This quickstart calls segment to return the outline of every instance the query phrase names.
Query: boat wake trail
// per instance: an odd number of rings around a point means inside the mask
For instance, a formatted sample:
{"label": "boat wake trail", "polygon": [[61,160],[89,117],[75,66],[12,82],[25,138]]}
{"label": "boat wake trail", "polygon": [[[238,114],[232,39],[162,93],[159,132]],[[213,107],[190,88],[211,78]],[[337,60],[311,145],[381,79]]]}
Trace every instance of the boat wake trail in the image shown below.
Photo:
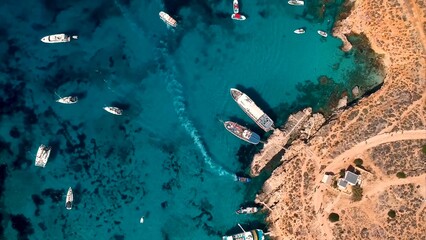
{"label": "boat wake trail", "polygon": [[[172,95],[173,99],[173,105],[176,112],[179,120],[186,131],[190,136],[202,155],[205,163],[220,176],[226,176],[230,177],[236,181],[236,176],[217,164],[215,164],[212,158],[208,154],[206,149],[196,128],[193,123],[189,118],[186,113],[185,100],[183,96],[183,87],[180,82],[176,80],[174,72],[176,72],[175,67],[171,64],[170,70],[166,70],[164,67],[161,71],[164,75],[164,79],[167,85],[167,91]],[[164,54],[167,52],[163,49],[162,53]],[[166,57],[165,55],[162,56]]]}
{"label": "boat wake trail", "polygon": [[114,2],[114,3],[120,11],[131,27],[133,31],[140,34],[142,30],[139,27],[135,22],[130,15],[129,11],[124,7],[116,0]]}

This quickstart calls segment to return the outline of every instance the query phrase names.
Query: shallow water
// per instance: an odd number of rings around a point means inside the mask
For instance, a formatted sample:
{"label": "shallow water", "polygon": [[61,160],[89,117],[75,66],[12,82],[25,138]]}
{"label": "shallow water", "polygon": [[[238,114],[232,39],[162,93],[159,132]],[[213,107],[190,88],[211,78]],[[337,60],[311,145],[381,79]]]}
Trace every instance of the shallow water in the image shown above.
{"label": "shallow water", "polygon": [[[187,1],[171,2],[147,1],[45,1],[7,2],[0,7],[4,23],[0,28],[0,34],[5,41],[0,42],[1,75],[1,169],[7,171],[1,186],[2,235],[8,239],[219,239],[222,234],[238,232],[237,222],[248,229],[262,224],[263,215],[239,216],[234,213],[243,203],[250,203],[261,186],[261,179],[249,184],[234,182],[234,173],[246,171],[247,164],[246,153],[254,149],[226,131],[221,122],[230,119],[248,126],[259,134],[265,134],[239,108],[229,95],[229,88],[236,87],[245,92],[279,124],[283,124],[289,113],[309,105],[318,110],[327,106],[333,96],[339,96],[356,85],[370,86],[375,84],[374,76],[349,81],[346,77],[355,70],[359,71],[354,54],[344,54],[339,49],[341,41],[330,36],[337,2],[320,20],[306,9],[315,9],[316,2],[304,7],[292,7],[284,1],[241,1],[241,12],[247,16],[246,22],[231,21],[232,1],[211,2]],[[45,44],[39,41],[42,36],[62,32],[79,35],[79,40],[66,44]],[[45,169],[34,167],[34,159],[38,146],[43,143],[54,148]],[[168,29],[157,15],[164,9],[178,20],[177,29]],[[62,96],[77,95],[80,101],[72,106],[55,103],[56,93]],[[66,190],[71,186],[74,191],[74,207],[70,212],[65,209]],[[123,116],[114,116],[101,109],[109,104],[125,109]],[[315,32],[319,29],[329,31],[329,37],[324,39]],[[296,35],[292,30],[306,26],[306,34]],[[319,85],[318,78],[324,75],[333,80]],[[138,223],[143,215],[144,223]]]}

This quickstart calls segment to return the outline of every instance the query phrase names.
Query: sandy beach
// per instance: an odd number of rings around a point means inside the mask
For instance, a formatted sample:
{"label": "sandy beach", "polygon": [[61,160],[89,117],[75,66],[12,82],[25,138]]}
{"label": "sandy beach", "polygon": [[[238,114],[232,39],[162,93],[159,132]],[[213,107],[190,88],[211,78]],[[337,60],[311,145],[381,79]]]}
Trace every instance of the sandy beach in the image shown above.
{"label": "sandy beach", "polygon": [[[374,1],[358,0],[348,17],[336,23],[332,36],[341,38],[343,42],[342,50],[347,51],[352,47],[347,38],[350,34],[364,34],[370,42],[372,49],[381,56],[386,74],[382,88],[373,94],[359,101],[357,105],[341,112],[336,119],[322,127],[306,142],[296,140],[286,151],[282,159],[283,164],[274,171],[263,187],[263,192],[257,196],[257,202],[266,205],[270,234],[272,239],[422,239],[426,230],[426,154],[421,151],[426,144],[426,36],[424,27],[426,22],[426,6],[424,1],[414,0],[392,0]],[[282,149],[285,132],[274,132],[262,152],[256,155],[250,172],[256,176],[276,152]],[[341,189],[335,185],[347,170],[357,173],[358,185],[362,190],[362,196],[359,200],[354,197],[356,188],[352,186]],[[336,213],[339,217],[338,221],[332,223],[329,219],[330,213]],[[329,181],[323,184],[322,179],[326,173],[331,176]]]}

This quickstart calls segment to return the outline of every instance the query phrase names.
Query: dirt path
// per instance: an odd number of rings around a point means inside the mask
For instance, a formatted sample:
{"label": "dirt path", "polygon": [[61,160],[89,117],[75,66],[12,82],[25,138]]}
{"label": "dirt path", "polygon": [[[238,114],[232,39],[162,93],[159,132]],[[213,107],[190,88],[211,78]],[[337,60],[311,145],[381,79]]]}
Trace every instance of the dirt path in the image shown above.
{"label": "dirt path", "polygon": [[407,140],[426,139],[426,130],[412,130],[408,131],[402,131],[380,134],[368,139],[368,140],[361,142],[349,149],[344,152],[332,160],[332,163],[327,166],[326,171],[334,171],[339,168],[342,164],[344,159],[352,159],[357,155],[369,149],[385,143],[400,141]]}
{"label": "dirt path", "polygon": [[375,184],[366,186],[364,189],[364,195],[366,196],[370,196],[375,195],[381,192],[386,191],[389,187],[397,185],[412,184],[421,185],[419,186],[425,185],[426,178],[426,174],[424,174],[419,176],[413,177],[409,177],[402,179],[395,177],[384,179],[380,181],[377,181]]}

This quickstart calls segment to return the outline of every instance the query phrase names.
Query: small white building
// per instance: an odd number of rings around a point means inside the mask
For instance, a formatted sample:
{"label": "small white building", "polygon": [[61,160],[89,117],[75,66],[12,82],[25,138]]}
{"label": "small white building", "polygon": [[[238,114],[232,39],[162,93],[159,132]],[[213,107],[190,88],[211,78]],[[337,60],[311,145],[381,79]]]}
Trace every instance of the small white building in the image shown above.
{"label": "small white building", "polygon": [[329,185],[331,184],[333,176],[331,175],[325,174],[323,177],[321,182],[326,184]]}
{"label": "small white building", "polygon": [[340,178],[337,185],[340,190],[345,190],[348,184],[352,186],[356,185],[356,184],[360,183],[361,180],[360,175],[358,175],[352,172],[348,171],[345,172],[345,176],[344,178]]}

